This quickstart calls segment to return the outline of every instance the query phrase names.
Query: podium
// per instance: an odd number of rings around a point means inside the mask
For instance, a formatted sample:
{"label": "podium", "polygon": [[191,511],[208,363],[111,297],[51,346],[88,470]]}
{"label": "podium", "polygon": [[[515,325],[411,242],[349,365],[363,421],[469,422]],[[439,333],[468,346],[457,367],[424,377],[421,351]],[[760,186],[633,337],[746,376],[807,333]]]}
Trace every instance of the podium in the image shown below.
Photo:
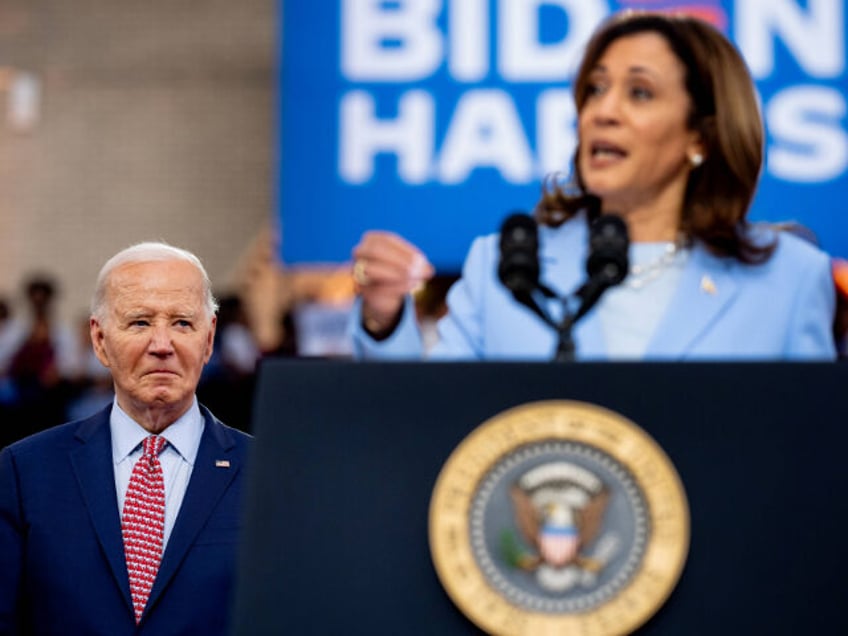
{"label": "podium", "polygon": [[574,400],[605,407],[640,425],[665,451],[682,479],[691,513],[691,540],[685,568],[670,598],[637,634],[756,634],[847,633],[848,615],[843,608],[848,552],[848,365],[801,363],[378,363],[308,360],[267,360],[261,367],[255,405],[255,450],[251,465],[233,628],[234,634],[482,634],[455,606],[442,587],[431,560],[428,541],[428,512],[431,493],[442,466],[459,443],[483,422],[512,407],[544,400]]}

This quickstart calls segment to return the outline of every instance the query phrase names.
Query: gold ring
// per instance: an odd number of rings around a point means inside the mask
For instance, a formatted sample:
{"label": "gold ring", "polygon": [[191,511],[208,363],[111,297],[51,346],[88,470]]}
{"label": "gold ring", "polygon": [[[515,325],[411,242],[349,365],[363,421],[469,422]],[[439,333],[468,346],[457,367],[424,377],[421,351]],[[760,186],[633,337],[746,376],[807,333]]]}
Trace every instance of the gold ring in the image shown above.
{"label": "gold ring", "polygon": [[352,273],[354,281],[361,286],[367,286],[370,281],[366,271],[366,261],[361,259],[354,262]]}

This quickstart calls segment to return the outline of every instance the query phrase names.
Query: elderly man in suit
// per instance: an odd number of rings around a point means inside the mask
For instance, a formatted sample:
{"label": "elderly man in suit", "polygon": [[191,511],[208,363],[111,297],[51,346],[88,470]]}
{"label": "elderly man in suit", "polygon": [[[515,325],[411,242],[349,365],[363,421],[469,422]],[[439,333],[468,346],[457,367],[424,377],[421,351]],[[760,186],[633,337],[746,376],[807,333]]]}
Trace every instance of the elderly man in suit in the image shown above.
{"label": "elderly man in suit", "polygon": [[113,374],[115,402],[92,417],[46,430],[9,446],[0,453],[0,634],[217,634],[226,632],[236,564],[236,553],[248,436],[225,426],[196,401],[195,392],[203,368],[212,353],[216,305],[204,267],[193,254],[163,243],[141,243],[119,252],[106,263],[98,276],[89,327],[96,356]]}

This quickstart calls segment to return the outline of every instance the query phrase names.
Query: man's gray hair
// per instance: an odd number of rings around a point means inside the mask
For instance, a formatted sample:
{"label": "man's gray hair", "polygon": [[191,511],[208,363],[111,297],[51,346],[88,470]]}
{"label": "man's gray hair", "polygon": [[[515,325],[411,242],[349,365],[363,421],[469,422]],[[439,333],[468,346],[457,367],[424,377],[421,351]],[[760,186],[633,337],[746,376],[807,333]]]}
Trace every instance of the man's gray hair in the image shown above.
{"label": "man's gray hair", "polygon": [[211,281],[199,258],[189,251],[170,245],[164,242],[142,242],[129,247],[117,253],[106,262],[101,269],[97,279],[91,306],[91,315],[101,322],[105,319],[106,291],[108,280],[113,271],[122,265],[150,262],[159,262],[179,260],[188,262],[195,266],[202,275],[206,314],[211,319],[216,313],[218,306],[211,289]]}

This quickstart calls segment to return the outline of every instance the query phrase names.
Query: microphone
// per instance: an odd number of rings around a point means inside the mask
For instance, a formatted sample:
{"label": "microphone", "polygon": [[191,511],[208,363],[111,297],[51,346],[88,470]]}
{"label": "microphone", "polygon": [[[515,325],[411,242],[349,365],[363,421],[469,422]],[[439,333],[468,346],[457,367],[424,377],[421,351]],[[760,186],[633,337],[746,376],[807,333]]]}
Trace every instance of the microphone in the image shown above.
{"label": "microphone", "polygon": [[535,220],[525,213],[513,213],[502,223],[499,243],[500,255],[497,271],[499,279],[517,301],[531,310],[547,324],[557,331],[558,339],[555,361],[570,361],[574,359],[574,343],[571,333],[574,323],[588,312],[606,289],[621,282],[628,274],[628,253],[629,241],[626,223],[617,215],[601,215],[591,223],[589,233],[589,255],[586,262],[587,281],[570,297],[580,299],[580,306],[574,314],[571,310],[568,297],[562,297],[563,318],[556,322],[536,301],[534,294],[538,292],[549,298],[558,298],[557,294],[539,282],[540,274],[538,229]]}
{"label": "microphone", "polygon": [[538,288],[540,269],[538,257],[538,234],[536,222],[529,215],[522,213],[512,213],[502,224],[500,236],[500,260],[498,268],[498,277],[505,287],[515,294],[529,294]]}
{"label": "microphone", "polygon": [[524,213],[513,213],[502,223],[500,237],[500,260],[498,266],[498,276],[503,285],[511,292],[516,301],[527,307],[548,324],[555,327],[555,323],[539,305],[533,297],[533,293],[538,291],[550,298],[555,297],[553,292],[539,282],[540,268],[538,253],[538,231],[535,219]]}
{"label": "microphone", "polygon": [[628,256],[629,238],[626,224],[619,216],[612,214],[605,214],[598,217],[590,226],[589,253],[586,263],[586,269],[589,279],[578,293],[583,301],[574,319],[576,320],[589,311],[607,289],[622,282],[629,272],[629,260]]}
{"label": "microphone", "polygon": [[622,282],[627,275],[629,266],[628,253],[629,239],[627,227],[624,221],[617,215],[606,214],[596,219],[591,226],[589,242],[590,252],[586,265],[586,271],[590,278],[599,277],[606,286],[613,286]]}

